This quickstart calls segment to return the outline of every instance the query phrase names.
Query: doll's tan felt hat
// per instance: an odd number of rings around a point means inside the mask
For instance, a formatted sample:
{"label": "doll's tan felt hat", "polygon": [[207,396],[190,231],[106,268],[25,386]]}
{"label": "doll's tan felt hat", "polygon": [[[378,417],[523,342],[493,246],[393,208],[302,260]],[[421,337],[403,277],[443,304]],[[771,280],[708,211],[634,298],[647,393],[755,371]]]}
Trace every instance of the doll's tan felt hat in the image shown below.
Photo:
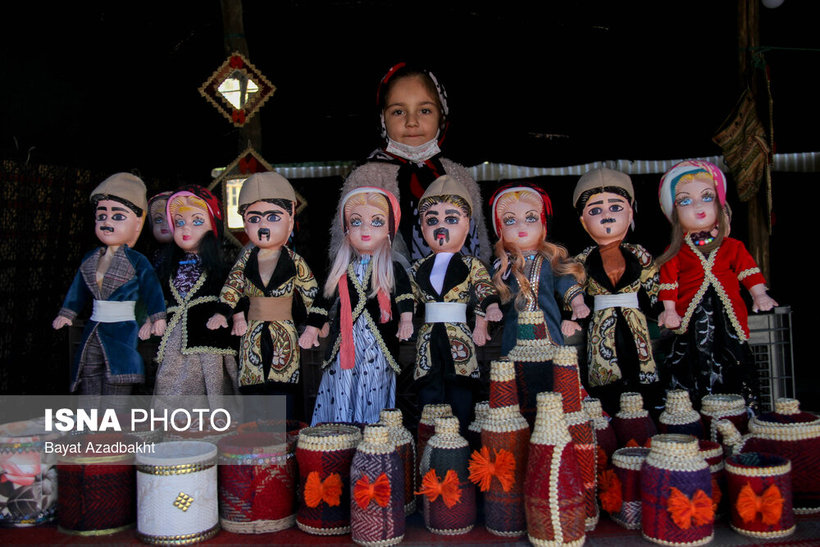
{"label": "doll's tan felt hat", "polygon": [[626,191],[629,195],[630,201],[634,201],[634,191],[631,179],[628,175],[622,172],[604,167],[593,169],[584,174],[579,180],[573,193],[573,206],[577,207],[579,199],[585,192],[599,188],[612,187],[617,187]]}
{"label": "doll's tan felt hat", "polygon": [[140,208],[144,215],[147,211],[147,193],[145,184],[140,178],[130,173],[121,172],[110,176],[97,186],[91,193],[90,199],[92,203],[105,198],[101,196],[109,196],[119,198],[127,201]]}
{"label": "doll's tan felt hat", "polygon": [[438,196],[455,195],[461,197],[469,206],[471,211],[474,211],[473,203],[468,190],[460,181],[448,175],[443,175],[432,182],[420,199],[419,203],[432,196]]}
{"label": "doll's tan felt hat", "polygon": [[278,173],[271,171],[252,174],[244,181],[238,197],[238,205],[241,211],[243,206],[249,205],[261,200],[282,199],[290,200],[295,205],[297,200],[295,191],[287,179]]}

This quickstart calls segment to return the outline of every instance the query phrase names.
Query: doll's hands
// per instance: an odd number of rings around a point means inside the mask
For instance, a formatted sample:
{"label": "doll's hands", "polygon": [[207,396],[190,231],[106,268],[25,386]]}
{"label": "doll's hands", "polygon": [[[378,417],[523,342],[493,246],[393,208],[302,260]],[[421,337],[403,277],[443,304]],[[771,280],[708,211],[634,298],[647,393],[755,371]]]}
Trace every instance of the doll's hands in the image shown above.
{"label": "doll's hands", "polygon": [[138,336],[140,340],[146,340],[151,337],[152,328],[152,324],[150,320],[147,320],[140,328],[138,332]]}
{"label": "doll's hands", "polygon": [[156,336],[161,336],[164,334],[167,324],[165,319],[161,319],[154,322],[152,326],[151,333]]}
{"label": "doll's hands", "polygon": [[231,332],[232,335],[237,336],[243,336],[247,331],[247,323],[243,312],[238,312],[232,316],[233,322],[233,326]]}
{"label": "doll's hands", "polygon": [[750,288],[750,292],[753,300],[752,310],[755,312],[764,311],[769,311],[779,304],[767,294],[765,285],[761,283]]}
{"label": "doll's hands", "polygon": [[493,303],[488,306],[485,312],[485,317],[487,321],[497,322],[502,320],[503,314],[499,307],[497,303]]}
{"label": "doll's hands", "polygon": [[475,327],[472,333],[473,341],[477,346],[481,346],[485,345],[490,338],[488,334],[487,325],[487,319],[484,317],[476,315],[475,320]]}
{"label": "doll's hands", "polygon": [[328,336],[329,332],[329,323],[326,322],[323,326],[319,331],[319,336],[320,338],[324,338]]}
{"label": "doll's hands", "polygon": [[218,313],[209,318],[206,324],[207,328],[211,330],[215,330],[219,328],[228,328],[227,318],[223,315]]}
{"label": "doll's hands", "polygon": [[580,325],[577,322],[568,320],[562,320],[560,329],[562,333],[565,337],[569,337],[573,335],[577,332],[582,330]]}
{"label": "doll's hands", "polygon": [[319,346],[319,329],[313,326],[307,326],[298,341],[299,345],[302,349],[310,349]]}
{"label": "doll's hands", "polygon": [[[584,301],[583,294],[577,294],[570,302],[572,313],[571,320],[582,319],[588,316],[590,312],[589,308]],[[577,330],[581,330],[579,325]],[[563,325],[562,330],[563,332]]]}
{"label": "doll's hands", "polygon": [[668,309],[662,312],[661,312],[658,318],[658,322],[659,326],[665,326],[666,328],[671,330],[676,329],[681,326],[681,318],[674,309]]}
{"label": "doll's hands", "polygon": [[72,326],[72,320],[66,317],[62,316],[57,316],[53,321],[52,325],[53,329],[58,330],[66,326]]}
{"label": "doll's hands", "polygon": [[413,333],[412,312],[403,312],[400,316],[399,326],[397,334],[398,339],[402,341],[409,339]]}

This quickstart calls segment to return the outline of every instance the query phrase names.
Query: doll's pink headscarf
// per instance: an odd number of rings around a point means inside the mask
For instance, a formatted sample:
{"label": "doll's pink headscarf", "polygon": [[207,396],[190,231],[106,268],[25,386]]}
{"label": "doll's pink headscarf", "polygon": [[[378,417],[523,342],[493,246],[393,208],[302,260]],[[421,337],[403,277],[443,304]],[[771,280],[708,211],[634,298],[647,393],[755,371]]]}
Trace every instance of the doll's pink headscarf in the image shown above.
{"label": "doll's pink headscarf", "polygon": [[534,193],[540,196],[543,203],[543,207],[541,215],[541,223],[546,229],[547,223],[547,218],[552,216],[552,210],[551,201],[546,191],[535,185],[517,185],[513,182],[499,188],[492,196],[490,200],[494,230],[497,237],[501,234],[501,219],[497,210],[498,200],[504,195],[513,192],[521,192],[526,191]]}
{"label": "doll's pink headscarf", "polygon": [[725,176],[717,166],[705,160],[685,160],[676,164],[662,176],[659,188],[659,200],[662,211],[670,222],[672,221],[672,213],[674,209],[676,185],[684,175],[705,173],[714,181],[720,206],[724,206],[726,202],[726,188],[727,184]]}
{"label": "doll's pink headscarf", "polygon": [[382,188],[369,186],[362,186],[354,189],[343,196],[340,203],[339,212],[339,220],[341,223],[343,231],[346,231],[346,220],[344,215],[345,205],[350,198],[355,195],[365,193],[377,193],[385,196],[389,205],[389,233],[390,241],[393,241],[398,230],[401,215],[398,200],[394,194]]}
{"label": "doll's pink headscarf", "polygon": [[211,230],[217,238],[221,237],[223,215],[220,202],[216,196],[206,188],[198,185],[184,185],[170,196],[166,204],[166,216],[169,228],[174,232],[175,226],[173,219],[173,211],[175,207],[174,201],[178,198],[191,197],[197,198],[205,202],[206,208],[204,212],[208,214],[211,225]]}

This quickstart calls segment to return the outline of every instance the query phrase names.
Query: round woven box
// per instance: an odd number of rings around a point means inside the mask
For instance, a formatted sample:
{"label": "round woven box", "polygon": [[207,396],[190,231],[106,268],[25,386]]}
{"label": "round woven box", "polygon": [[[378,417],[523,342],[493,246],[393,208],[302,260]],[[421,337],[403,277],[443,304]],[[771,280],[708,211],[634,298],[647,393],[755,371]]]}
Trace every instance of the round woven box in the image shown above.
{"label": "round woven box", "polygon": [[416,486],[416,448],[414,439],[411,433],[403,424],[403,416],[400,409],[383,409],[380,413],[380,423],[388,427],[390,440],[395,444],[396,451],[402,463],[404,471],[404,506],[406,515],[414,513],[416,509],[416,500],[415,496]]}
{"label": "round woven box", "polygon": [[217,446],[212,443],[200,441],[168,441],[156,444],[154,453],[136,454],[137,488],[137,537],[145,543],[164,545],[190,544],[206,540],[217,534],[219,529],[217,478]]}
{"label": "round woven box", "polygon": [[692,435],[698,438],[704,438],[704,429],[700,414],[693,409],[688,390],[676,389],[668,391],[665,408],[659,417],[658,429],[660,433],[676,433]]}
{"label": "round woven box", "polygon": [[134,465],[136,448],[148,447],[132,435],[99,433],[73,436],[62,439],[61,444],[73,449],[58,457],[57,467],[60,490],[57,513],[59,530],[65,533],[88,536],[112,534],[135,526],[137,517],[136,496],[136,473]]}
{"label": "round woven box", "polygon": [[650,452],[642,466],[640,479],[641,497],[641,528],[643,537],[658,544],[671,545],[701,545],[710,542],[714,535],[714,515],[710,469],[699,452],[698,440],[694,436],[678,434],[661,434],[652,437]]}
{"label": "round woven box", "polygon": [[59,434],[45,431],[44,419],[7,423],[0,426],[0,480],[5,486],[4,494],[0,498],[0,526],[17,527],[27,527],[49,522],[54,520],[57,506],[57,483],[56,454],[44,452],[45,442],[54,442],[59,438]]}
{"label": "round woven box", "polygon": [[752,537],[764,539],[781,538],[792,534],[796,530],[792,502],[791,463],[787,459],[769,454],[751,452],[730,456],[726,461],[727,486],[732,528],[739,533]]}
{"label": "round woven box", "polygon": [[705,396],[701,400],[701,407],[700,412],[704,427],[704,437],[708,438],[713,441],[718,441],[718,433],[716,429],[716,424],[719,419],[726,419],[733,423],[738,431],[741,435],[746,433],[748,429],[749,416],[746,407],[744,398],[739,394],[710,394]]}
{"label": "round woven box", "polygon": [[405,536],[405,519],[404,466],[396,450],[396,444],[391,440],[389,427],[381,424],[366,425],[363,437],[357,448],[351,464],[351,538],[355,543],[367,547],[379,547],[399,544]]}
{"label": "round woven box", "polygon": [[299,482],[297,490],[298,507],[296,523],[302,531],[317,535],[342,535],[350,532],[350,472],[353,456],[362,436],[359,427],[347,424],[326,424],[306,428],[300,431],[297,443],[296,453],[299,475]]}
{"label": "round woven box", "polygon": [[612,466],[614,474],[617,480],[607,486],[614,489],[612,493],[602,490],[598,493],[602,500],[602,506],[605,510],[610,509],[610,518],[625,529],[641,529],[641,501],[640,474],[641,468],[649,453],[650,449],[645,447],[625,447],[614,451],[612,458]]}
{"label": "round woven box", "polygon": [[225,530],[235,533],[253,534],[276,532],[295,525],[297,468],[295,457],[295,440],[284,432],[245,432],[223,437],[219,442],[219,493],[220,523]]}

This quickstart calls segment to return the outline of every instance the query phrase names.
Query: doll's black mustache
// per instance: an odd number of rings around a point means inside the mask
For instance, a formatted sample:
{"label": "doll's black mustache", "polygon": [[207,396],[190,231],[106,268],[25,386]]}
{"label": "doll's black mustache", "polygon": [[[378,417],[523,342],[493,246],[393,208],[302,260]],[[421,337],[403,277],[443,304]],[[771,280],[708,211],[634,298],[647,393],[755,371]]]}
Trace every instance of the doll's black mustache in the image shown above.
{"label": "doll's black mustache", "polygon": [[449,230],[443,227],[436,229],[433,233],[434,237],[438,240],[440,245],[443,245],[444,243],[449,242]]}
{"label": "doll's black mustache", "polygon": [[98,229],[102,232],[114,232],[114,228],[109,226],[102,226]]}
{"label": "doll's black mustache", "polygon": [[601,219],[600,223],[602,224],[613,223],[617,222],[617,219],[613,218],[603,218],[605,219]]}
{"label": "doll's black mustache", "polygon": [[267,228],[260,228],[258,231],[258,238],[262,241],[263,237],[269,241],[270,239],[270,230]]}

